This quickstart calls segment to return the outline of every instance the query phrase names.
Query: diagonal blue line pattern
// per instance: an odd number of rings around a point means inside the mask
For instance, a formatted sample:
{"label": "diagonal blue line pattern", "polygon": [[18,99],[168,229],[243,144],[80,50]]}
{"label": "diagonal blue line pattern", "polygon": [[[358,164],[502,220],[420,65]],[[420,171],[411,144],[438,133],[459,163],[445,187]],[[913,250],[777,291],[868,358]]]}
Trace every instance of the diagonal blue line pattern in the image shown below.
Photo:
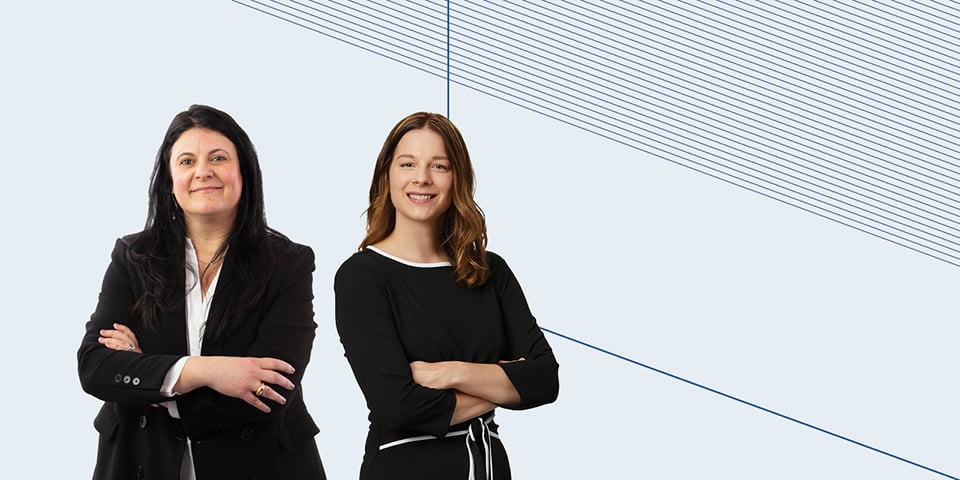
{"label": "diagonal blue line pattern", "polygon": [[[448,118],[450,114],[450,85],[456,84],[846,226],[955,266],[960,266],[960,75],[954,67],[960,59],[959,5],[936,1],[812,2],[803,0],[736,2],[722,0],[659,2],[642,1],[544,0],[537,2],[452,0],[401,2],[367,1],[344,2],[232,0],[241,5],[446,80]],[[545,328],[551,334],[950,479],[959,478]]]}
{"label": "diagonal blue line pattern", "polygon": [[698,388],[770,414],[839,439],[922,469],[953,480],[960,480],[959,478],[866,444],[806,422],[745,400],[657,368],[591,344],[541,326],[541,330],[561,338],[626,362],[638,366]]}
{"label": "diagonal blue line pattern", "polygon": [[942,2],[909,2],[875,7],[854,3],[686,1],[670,2],[579,1],[545,0],[541,2],[482,1],[345,2],[233,0],[248,7],[445,79],[448,87],[452,84],[464,86],[850,227],[960,267],[960,118],[960,77],[951,67],[958,59],[958,8]]}

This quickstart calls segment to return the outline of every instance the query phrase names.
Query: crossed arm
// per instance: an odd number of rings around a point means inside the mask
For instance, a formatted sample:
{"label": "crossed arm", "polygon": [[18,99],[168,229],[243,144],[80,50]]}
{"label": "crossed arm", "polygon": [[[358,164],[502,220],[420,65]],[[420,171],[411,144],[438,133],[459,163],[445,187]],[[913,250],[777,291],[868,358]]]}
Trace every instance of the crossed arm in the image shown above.
{"label": "crossed arm", "polygon": [[439,390],[455,390],[456,405],[449,424],[453,425],[493,410],[498,405],[508,405],[520,402],[520,396],[513,384],[499,365],[454,361],[432,362],[415,361],[410,364],[413,379],[418,385]]}
{"label": "crossed arm", "polygon": [[[244,331],[253,341],[243,356],[183,356],[152,351],[144,352],[134,331],[118,322],[126,319],[134,298],[124,253],[127,242],[119,239],[104,280],[97,308],[87,325],[87,331],[78,353],[81,383],[87,392],[106,401],[134,404],[153,404],[170,399],[167,387],[161,388],[165,375],[176,375],[172,391],[178,394],[204,390],[182,398],[181,414],[186,406],[201,424],[213,423],[211,413],[237,419],[251,414],[244,402],[266,414],[286,404],[308,361],[315,327],[312,308],[312,275],[315,259],[309,248],[299,248],[288,256],[282,256],[277,271],[287,272],[276,280],[275,301],[260,322],[245,324]],[[128,385],[123,376],[134,377]]]}
{"label": "crossed arm", "polygon": [[[288,390],[293,390],[294,385],[283,373],[290,375],[294,374],[294,367],[285,361],[273,358],[214,356],[188,356],[172,391],[178,394],[185,394],[202,387],[208,387],[223,395],[240,399],[267,414],[272,410],[264,400],[270,400],[280,405],[286,404],[286,398],[270,386],[276,385]],[[112,329],[101,329],[98,342],[112,350],[142,353],[135,333],[126,325],[114,323]]]}

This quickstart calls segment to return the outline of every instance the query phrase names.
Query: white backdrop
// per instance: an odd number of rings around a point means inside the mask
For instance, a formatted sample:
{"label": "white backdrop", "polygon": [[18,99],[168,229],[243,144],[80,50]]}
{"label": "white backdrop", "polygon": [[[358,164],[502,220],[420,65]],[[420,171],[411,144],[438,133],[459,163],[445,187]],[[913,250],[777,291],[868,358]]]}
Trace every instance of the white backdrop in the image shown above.
{"label": "white backdrop", "polygon": [[[561,396],[556,404],[523,413],[501,412],[502,433],[517,478],[939,479],[960,476],[958,445],[956,315],[960,273],[957,268],[468,90],[454,87],[452,115],[470,145],[479,181],[478,200],[488,216],[491,249],[503,255],[515,271],[542,326],[933,469],[941,475],[549,334],[561,366]],[[317,439],[330,479],[356,478],[366,427],[366,410],[339,345],[333,321],[332,277],[339,264],[354,251],[363,233],[363,211],[374,159],[388,130],[403,116],[416,110],[446,111],[445,81],[228,2],[162,2],[18,2],[1,8],[0,28],[3,171],[3,300],[7,330],[2,403],[10,446],[0,453],[11,478],[89,478],[97,443],[92,421],[100,402],[82,392],[77,379],[75,355],[115,238],[143,227],[149,168],[171,117],[192,103],[207,103],[231,113],[251,136],[261,155],[269,222],[316,252],[315,305],[318,336],[302,389],[322,430]]]}

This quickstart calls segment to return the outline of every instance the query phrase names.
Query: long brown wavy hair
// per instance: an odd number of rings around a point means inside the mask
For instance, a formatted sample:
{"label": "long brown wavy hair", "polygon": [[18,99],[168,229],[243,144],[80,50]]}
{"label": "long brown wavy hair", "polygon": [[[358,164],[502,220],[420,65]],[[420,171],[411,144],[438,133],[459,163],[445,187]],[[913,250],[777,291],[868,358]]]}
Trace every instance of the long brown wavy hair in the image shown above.
{"label": "long brown wavy hair", "polygon": [[366,235],[361,244],[360,249],[383,240],[391,234],[395,227],[396,211],[390,196],[389,173],[395,150],[401,138],[409,131],[424,128],[430,129],[442,137],[453,177],[451,206],[445,214],[440,236],[441,246],[452,262],[457,282],[469,287],[479,286],[485,283],[490,274],[486,256],[487,234],[484,214],[474,199],[475,178],[467,147],[458,129],[448,118],[436,113],[418,112],[408,116],[397,123],[388,135],[379,153],[375,167],[369,195],[369,205],[366,210],[367,222]]}

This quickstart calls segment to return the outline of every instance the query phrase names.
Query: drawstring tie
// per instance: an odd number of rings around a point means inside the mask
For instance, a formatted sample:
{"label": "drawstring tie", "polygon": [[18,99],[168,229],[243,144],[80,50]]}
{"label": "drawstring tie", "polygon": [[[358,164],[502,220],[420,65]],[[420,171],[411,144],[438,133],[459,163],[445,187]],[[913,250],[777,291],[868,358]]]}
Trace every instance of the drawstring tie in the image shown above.
{"label": "drawstring tie", "polygon": [[468,480],[493,480],[491,433],[486,422],[481,418],[476,418],[469,423],[465,442],[469,457],[469,469]]}
{"label": "drawstring tie", "polygon": [[[498,434],[490,430],[489,425],[493,420],[493,413],[486,418],[482,417],[473,418],[467,425],[467,429],[448,432],[443,438],[465,436],[465,444],[469,460],[468,480],[493,480],[493,458],[491,438],[499,438]],[[428,435],[422,435],[398,440],[382,444],[377,448],[381,451],[400,445],[416,442],[434,440],[439,437]]]}

